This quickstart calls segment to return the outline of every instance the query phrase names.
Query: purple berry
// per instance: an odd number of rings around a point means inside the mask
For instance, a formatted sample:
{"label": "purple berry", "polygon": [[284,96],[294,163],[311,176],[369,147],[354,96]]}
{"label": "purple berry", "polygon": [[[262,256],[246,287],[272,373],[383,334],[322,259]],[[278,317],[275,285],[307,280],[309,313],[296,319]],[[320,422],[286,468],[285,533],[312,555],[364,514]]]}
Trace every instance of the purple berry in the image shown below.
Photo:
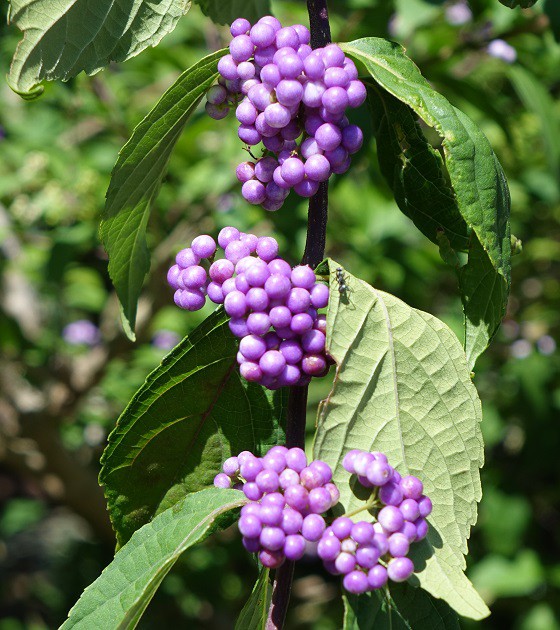
{"label": "purple berry", "polygon": [[215,476],[214,481],[214,486],[218,488],[232,488],[232,479],[225,473],[220,473]]}
{"label": "purple berry", "polygon": [[263,354],[259,361],[259,365],[264,374],[270,376],[278,376],[283,370],[286,364],[286,362],[283,356],[279,351],[273,350],[269,350]]}
{"label": "purple berry", "polygon": [[415,500],[411,499],[404,499],[399,508],[403,515],[406,520],[410,521],[414,521],[420,517],[420,513],[418,504]]}
{"label": "purple berry", "polygon": [[308,492],[302,485],[294,485],[289,487],[284,491],[284,495],[287,504],[295,510],[302,512],[307,509],[309,504],[308,499]]}
{"label": "purple berry", "polygon": [[237,79],[237,64],[233,58],[231,54],[229,54],[221,58],[218,63],[218,70],[222,77],[226,79],[233,80]]}
{"label": "purple berry", "polygon": [[[281,524],[283,516],[283,512],[282,508],[277,505],[266,505],[262,504],[260,512],[260,519],[263,524],[270,526],[278,526]],[[265,497],[269,495],[265,495],[264,499]]]}
{"label": "purple berry", "polygon": [[370,569],[367,576],[368,583],[369,587],[373,590],[383,588],[386,584],[388,580],[387,569],[383,566],[378,564]]}
{"label": "purple berry", "polygon": [[[238,240],[236,240],[229,243],[225,248],[225,255],[228,260],[235,264],[241,260],[241,259],[250,255],[250,250],[248,245]],[[244,186],[253,182],[254,180],[249,181]],[[258,184],[260,182],[254,182]]]}
{"label": "purple berry", "polygon": [[[343,87],[329,87],[323,94],[321,100],[323,106],[327,113],[341,116],[349,104],[349,100],[347,92]],[[336,115],[334,120],[337,120]]]}
{"label": "purple berry", "polygon": [[262,565],[266,567],[266,568],[275,569],[282,565],[285,559],[284,554],[279,551],[273,551],[264,549],[259,552],[259,559]]}
{"label": "purple berry", "polygon": [[418,506],[419,512],[421,517],[425,518],[431,514],[432,510],[432,502],[428,496],[422,496],[418,502]]}
{"label": "purple berry", "polygon": [[260,76],[262,82],[272,87],[276,87],[280,82],[282,78],[277,66],[272,63],[264,66],[261,71]]}
{"label": "purple berry", "polygon": [[266,262],[270,262],[276,258],[278,254],[278,244],[274,238],[270,237],[261,237],[258,241],[256,250],[257,254],[260,258]]}
{"label": "purple berry", "polygon": [[339,539],[335,536],[326,532],[325,533],[318,543],[317,554],[322,560],[329,561],[335,560],[339,554],[341,549],[341,545]]}
{"label": "purple berry", "polygon": [[304,451],[298,447],[290,448],[286,454],[286,462],[288,467],[299,473],[307,466],[307,459]]}
{"label": "purple berry", "polygon": [[238,18],[232,22],[230,29],[231,35],[234,37],[247,33],[251,27],[251,25],[249,21],[243,18]]}
{"label": "purple berry", "polygon": [[238,474],[239,470],[239,463],[237,457],[233,456],[226,459],[222,466],[223,472],[230,476],[234,476]]}
{"label": "purple berry", "polygon": [[262,371],[257,363],[252,362],[248,361],[245,361],[240,364],[240,373],[243,378],[249,382],[254,382],[261,383],[263,376]]}
{"label": "purple berry", "polygon": [[288,506],[283,512],[282,519],[282,523],[281,527],[287,535],[295,534],[300,532],[303,521],[303,517],[300,512]]}
{"label": "purple berry", "polygon": [[413,499],[418,501],[422,496],[423,490],[423,484],[416,476],[410,475],[402,478],[400,482],[400,486],[402,490],[404,497],[407,498]]}
{"label": "purple berry", "polygon": [[356,561],[355,556],[351,553],[346,552],[342,551],[335,560],[334,565],[337,571],[342,574],[347,574],[354,570],[356,565]]}
{"label": "purple berry", "polygon": [[343,585],[346,590],[351,593],[356,594],[361,594],[367,591],[369,586],[368,581],[366,574],[361,571],[354,570],[344,576],[343,581]]}
{"label": "purple berry", "polygon": [[239,239],[240,233],[238,229],[234,227],[224,227],[219,233],[218,238],[218,242],[220,246],[224,249],[232,242]]}
{"label": "purple berry", "polygon": [[381,509],[378,514],[378,521],[387,532],[396,532],[404,525],[404,518],[399,508],[393,505],[388,505]]}
{"label": "purple berry", "polygon": [[301,531],[304,538],[311,542],[315,542],[319,540],[323,534],[326,528],[325,520],[318,514],[310,514],[304,518]]}
{"label": "purple berry", "polygon": [[275,31],[273,27],[265,23],[259,22],[252,27],[250,33],[250,37],[254,45],[260,48],[266,48],[272,45],[275,41]]}
{"label": "purple berry", "polygon": [[389,549],[389,553],[394,557],[403,557],[407,555],[409,550],[410,544],[409,539],[403,534],[398,532],[392,534],[388,539]]}
{"label": "purple berry", "polygon": [[423,518],[419,518],[414,524],[416,527],[416,541],[423,540],[427,536],[428,530],[428,522]]}
{"label": "purple berry", "polygon": [[322,56],[326,68],[335,67],[343,67],[345,59],[345,54],[339,46],[335,44],[328,44],[323,50]]}
{"label": "purple berry", "polygon": [[200,258],[194,254],[191,248],[187,248],[180,251],[176,256],[176,262],[179,267],[183,269],[199,264]]}
{"label": "purple berry", "polygon": [[397,557],[390,560],[387,566],[387,574],[390,579],[395,582],[404,582],[411,576],[414,570],[413,561],[406,557]]}
{"label": "purple berry", "polygon": [[286,537],[283,549],[285,557],[290,560],[294,561],[298,560],[302,558],[305,552],[306,543],[304,537],[298,534],[287,535]]}
{"label": "purple berry", "polygon": [[340,145],[342,138],[342,134],[339,128],[335,125],[331,123],[324,123],[319,127],[315,133],[315,139],[319,148],[325,151],[331,151],[335,149]]}
{"label": "purple berry", "polygon": [[373,525],[365,521],[361,521],[352,525],[351,536],[354,541],[361,545],[367,545],[371,543],[373,539],[374,533]]}
{"label": "purple berry", "polygon": [[238,526],[240,533],[244,536],[248,538],[255,538],[259,537],[263,529],[262,524],[260,520],[257,516],[253,515],[244,515],[246,516],[241,516],[238,522]]}
{"label": "purple berry", "polygon": [[263,470],[258,474],[256,478],[256,482],[259,488],[263,492],[276,492],[279,487],[279,480],[278,475],[276,472],[269,470]]}
{"label": "purple berry", "polygon": [[246,322],[244,318],[232,318],[229,323],[230,330],[236,337],[241,338],[245,337],[249,334]]}
{"label": "purple berry", "polygon": [[377,564],[380,557],[379,551],[376,547],[369,545],[365,545],[367,546],[359,547],[356,551],[356,558],[357,562],[362,568],[366,569],[370,569]]}
{"label": "purple berry", "polygon": [[403,499],[403,493],[399,485],[393,482],[395,481],[391,481],[380,487],[379,493],[379,497],[383,503],[387,505],[396,506],[400,505]]}
{"label": "purple berry", "polygon": [[359,107],[365,101],[367,94],[366,88],[362,82],[358,80],[351,81],[346,90],[349,106],[353,108]]}
{"label": "purple berry", "polygon": [[370,483],[376,486],[383,486],[391,480],[393,473],[393,469],[386,463],[385,463],[376,459],[368,465],[366,472],[366,476]]}
{"label": "purple berry", "polygon": [[313,488],[309,493],[309,507],[310,511],[317,514],[321,514],[330,509],[332,500],[329,492],[325,487]]}

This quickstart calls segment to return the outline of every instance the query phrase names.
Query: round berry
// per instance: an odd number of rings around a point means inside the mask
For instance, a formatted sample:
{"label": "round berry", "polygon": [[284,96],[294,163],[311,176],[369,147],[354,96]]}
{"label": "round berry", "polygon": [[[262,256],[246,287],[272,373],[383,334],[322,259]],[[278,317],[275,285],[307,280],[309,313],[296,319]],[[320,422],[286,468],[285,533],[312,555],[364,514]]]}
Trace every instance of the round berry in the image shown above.
{"label": "round berry", "polygon": [[367,578],[369,587],[374,590],[382,588],[387,584],[388,579],[387,570],[384,566],[377,564],[368,571]]}
{"label": "round berry", "polygon": [[304,538],[311,542],[315,542],[319,540],[325,531],[326,525],[324,519],[318,514],[310,514],[304,518],[301,531]]}
{"label": "round berry", "polygon": [[355,570],[344,576],[343,581],[343,585],[346,590],[351,593],[356,594],[361,594],[367,591],[369,586],[368,581],[366,574],[361,571]]}
{"label": "round berry", "polygon": [[390,579],[395,582],[404,582],[411,576],[414,570],[413,561],[406,557],[397,557],[390,560],[387,566],[387,574]]}

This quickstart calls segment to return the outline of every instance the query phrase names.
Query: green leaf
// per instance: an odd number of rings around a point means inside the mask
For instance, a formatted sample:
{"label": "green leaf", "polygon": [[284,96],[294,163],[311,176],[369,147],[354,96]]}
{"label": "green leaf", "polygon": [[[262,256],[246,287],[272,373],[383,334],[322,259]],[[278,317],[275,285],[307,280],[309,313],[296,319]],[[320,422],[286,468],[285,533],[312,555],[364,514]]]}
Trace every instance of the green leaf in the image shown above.
{"label": "green leaf", "polygon": [[242,610],[238,618],[235,626],[235,630],[265,630],[266,626],[268,610],[272,596],[272,587],[269,575],[269,569],[262,568],[258,579],[248,600]]}
{"label": "green leaf", "polygon": [[543,4],[543,8],[545,13],[548,17],[550,22],[550,26],[556,40],[560,42],[560,6],[557,0],[545,0]]}
{"label": "green leaf", "polygon": [[[395,195],[402,210],[413,219],[419,228],[434,241],[436,223],[444,219],[447,224],[441,225],[454,249],[464,249],[464,230],[457,220],[455,204],[469,231],[473,231],[489,260],[489,267],[503,285],[502,290],[493,292],[492,297],[501,301],[484,311],[474,313],[472,307],[466,314],[465,348],[471,369],[479,353],[484,350],[494,335],[505,312],[510,283],[511,260],[511,246],[509,220],[510,197],[503,171],[487,139],[477,126],[463,113],[454,107],[440,94],[433,89],[398,44],[377,38],[368,38],[341,45],[346,53],[365,66],[370,75],[384,90],[409,107],[441,136],[446,169],[451,188],[443,183],[438,158],[419,138],[404,110],[388,100],[378,88],[376,96],[382,99],[382,105],[373,103],[374,109],[381,118],[376,127],[381,134],[393,134],[397,137],[385,139],[384,146],[390,146],[394,156],[385,156],[379,151],[383,170],[391,185],[402,179],[411,198],[403,205],[403,191]],[[436,205],[431,214],[426,204],[429,192],[434,192],[438,188]],[[401,169],[405,174],[394,173],[399,160]],[[415,209],[417,195],[424,206]],[[463,295],[463,302],[470,301],[471,296]],[[412,189],[415,179],[420,188]],[[478,340],[474,346],[467,345],[474,339]],[[448,197],[451,190],[454,196],[454,201]],[[413,142],[411,150],[405,141]],[[425,180],[432,183],[430,191]],[[405,129],[410,134],[404,138]]]}
{"label": "green leaf", "polygon": [[109,438],[107,447],[103,455],[100,482],[104,485],[110,514],[119,544],[124,544],[137,529],[188,494],[209,486],[226,458],[243,450],[263,454],[272,445],[283,442],[283,421],[286,394],[281,390],[272,392],[256,384],[250,384],[240,377],[236,359],[238,342],[229,331],[227,317],[221,307],[177,346],[148,377],[126,408]]}
{"label": "green leaf", "polygon": [[477,237],[473,233],[469,253],[468,263],[457,270],[465,320],[465,349],[469,369],[473,368],[477,359],[485,350],[496,333],[504,314],[502,305],[507,303],[508,291],[500,276],[496,274],[485,251],[480,244]]}
{"label": "green leaf", "polygon": [[386,602],[381,593],[373,593],[359,596],[346,594],[344,598],[345,615],[344,620],[344,630],[459,630],[460,626],[456,615],[453,611],[445,602],[433,598],[424,591],[405,583],[392,585],[390,591],[391,603]]}
{"label": "green leaf", "polygon": [[80,628],[84,630],[96,628],[125,630],[135,628],[144,611],[164,578],[182,553],[200,541],[215,528],[224,514],[247,503],[244,495],[238,491],[211,488],[188,496],[171,508],[165,511],[135,533],[130,540],[116,555],[114,559],[97,580],[87,588],[69,614],[68,619],[61,628]]}
{"label": "green leaf", "polygon": [[521,66],[517,65],[508,68],[509,76],[516,91],[526,108],[536,116],[541,127],[543,141],[550,170],[556,177],[560,171],[560,121],[556,112],[556,104],[548,91],[532,73]]}
{"label": "green leaf", "polygon": [[246,18],[252,23],[256,21],[263,16],[271,14],[270,0],[195,0],[202,10],[204,14],[208,16],[215,22],[222,24],[230,24],[236,19],[240,17]]}
{"label": "green leaf", "polygon": [[135,56],[148,47],[157,45],[163,37],[174,29],[178,20],[190,9],[190,0],[162,0],[156,3],[145,0],[97,0],[94,4],[88,0],[11,0],[8,18],[8,22],[18,27],[24,34],[17,47],[11,64],[8,81],[13,90],[26,98],[35,98],[43,92],[42,80],[68,80],[83,71],[93,75],[113,61],[120,62]]}
{"label": "green leaf", "polygon": [[381,450],[402,475],[413,474],[421,479],[434,505],[427,539],[413,546],[412,555],[418,573],[412,579],[435,597],[444,600],[461,615],[477,619],[485,617],[489,611],[464,574],[467,540],[477,517],[477,503],[481,497],[480,468],[483,463],[483,443],[480,429],[481,407],[462,349],[456,337],[447,326],[433,316],[410,307],[393,296],[377,290],[343,271],[348,290],[341,296],[336,277],[337,263],[328,260],[331,294],[328,313],[327,349],[338,365],[334,388],[320,408],[313,456],[330,464],[341,493],[341,503],[346,512],[362,506],[362,500],[355,496],[349,483],[348,473],[342,468],[343,456],[351,449]]}
{"label": "green leaf", "polygon": [[437,244],[442,230],[454,249],[460,251],[466,251],[469,245],[470,231],[458,208],[454,193],[449,183],[441,155],[428,143],[415,116],[410,108],[376,84],[369,84],[369,105],[372,113],[381,171],[394,193],[396,201],[403,213],[411,219],[422,233]]}
{"label": "green leaf", "polygon": [[538,0],[499,0],[501,4],[509,8],[515,8],[519,7],[524,8],[529,8],[535,5]]}
{"label": "green leaf", "polygon": [[132,136],[122,149],[112,174],[100,230],[100,235],[109,257],[109,273],[121,302],[124,326],[128,336],[133,339],[138,299],[145,276],[149,269],[150,258],[146,240],[146,230],[152,203],[157,195],[173,149],[187,122],[203,96],[217,78],[217,63],[226,51],[219,51],[206,57],[184,72],[165,93],[157,104],[135,129]]}

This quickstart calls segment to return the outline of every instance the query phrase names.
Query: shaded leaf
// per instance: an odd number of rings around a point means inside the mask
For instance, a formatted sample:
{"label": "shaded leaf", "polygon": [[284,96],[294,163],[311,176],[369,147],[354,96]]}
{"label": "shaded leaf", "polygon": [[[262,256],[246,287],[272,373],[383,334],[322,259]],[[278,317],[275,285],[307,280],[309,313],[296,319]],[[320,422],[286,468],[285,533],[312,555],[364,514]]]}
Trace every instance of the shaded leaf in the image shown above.
{"label": "shaded leaf", "polygon": [[209,486],[226,458],[243,450],[250,450],[256,454],[263,454],[272,445],[283,442],[283,420],[285,396],[283,391],[271,392],[256,384],[250,384],[240,377],[236,359],[238,342],[229,331],[227,317],[221,307],[177,346],[148,377],[126,408],[109,438],[107,447],[103,455],[100,482],[104,485],[110,514],[119,545],[124,544],[137,529],[188,494]]}
{"label": "shaded leaf", "polygon": [[[511,251],[509,219],[510,203],[509,193],[503,171],[486,137],[471,120],[431,87],[398,44],[377,38],[366,38],[342,45],[346,53],[365,66],[370,75],[384,90],[377,89],[372,100],[375,114],[381,118],[377,123],[378,139],[394,153],[387,157],[379,150],[382,168],[391,185],[399,184],[395,194],[400,206],[427,236],[436,242],[438,222],[446,220],[441,226],[454,249],[465,249],[465,229],[458,229],[456,208],[467,225],[467,236],[472,229],[489,260],[489,265],[504,287],[492,293],[492,299],[501,299],[483,312],[473,312],[472,307],[466,315],[465,347],[471,369],[477,357],[487,346],[496,331],[505,312],[510,283]],[[410,114],[383,95],[385,91],[408,106],[429,125],[435,128],[441,137],[449,186],[443,181],[439,159],[419,137],[419,132],[412,124]],[[435,194],[436,202],[432,211],[427,204],[429,193]],[[470,300],[470,295],[462,295],[463,303]],[[384,134],[393,134],[394,138],[384,138]],[[477,342],[474,346],[467,345],[476,338]],[[376,104],[375,95],[383,102]],[[455,201],[449,197],[451,191]]]}
{"label": "shaded leaf", "polygon": [[483,443],[480,429],[481,407],[461,346],[452,331],[435,317],[410,307],[393,296],[380,291],[344,272],[348,290],[345,296],[340,296],[336,276],[337,263],[328,260],[331,294],[327,319],[327,347],[338,366],[333,389],[320,408],[313,456],[333,466],[335,482],[341,490],[341,503],[346,513],[362,506],[362,500],[354,495],[347,472],[342,468],[343,456],[351,449],[381,450],[402,475],[415,474],[421,479],[434,505],[427,539],[413,546],[411,554],[418,572],[412,579],[434,596],[444,600],[461,615],[479,619],[487,615],[489,611],[464,574],[467,540],[477,516],[477,502],[481,499],[480,468],[483,463]]}
{"label": "shaded leaf", "polygon": [[549,167],[554,176],[558,176],[560,169],[560,118],[556,109],[556,104],[548,91],[532,73],[521,66],[516,65],[508,68],[508,74],[516,91],[527,110],[533,113],[537,118],[541,128],[543,142],[545,147]]}
{"label": "shaded leaf", "polygon": [[148,47],[157,45],[163,37],[174,29],[180,17],[186,13],[190,6],[190,0],[162,0],[156,3],[145,0],[96,0],[95,4],[88,0],[10,0],[9,23],[18,27],[23,33],[23,37],[17,47],[11,64],[8,81],[12,89],[26,98],[34,98],[44,91],[40,84],[43,80],[70,79],[82,71],[93,74],[114,61],[119,62],[135,56]]}
{"label": "shaded leaf", "polygon": [[509,8],[529,8],[535,5],[538,0],[499,0],[501,4]]}
{"label": "shaded leaf", "polygon": [[457,616],[445,602],[432,597],[423,590],[405,583],[391,585],[390,589],[391,605],[387,603],[382,593],[375,592],[359,596],[346,594],[344,598],[345,615],[344,620],[344,630],[460,630]]}
{"label": "shaded leaf", "polygon": [[215,22],[222,24],[230,24],[236,19],[240,17],[246,18],[252,23],[265,15],[269,15],[271,12],[270,0],[195,0],[200,6],[204,14],[208,16]]}
{"label": "shaded leaf", "polygon": [[109,257],[109,273],[121,303],[125,333],[134,340],[134,329],[138,299],[145,276],[149,269],[150,257],[146,241],[146,230],[152,203],[157,195],[173,149],[187,122],[205,93],[217,78],[217,63],[225,51],[220,51],[206,57],[184,72],[165,93],[157,104],[135,129],[130,139],[123,148],[113,170],[100,229],[100,236]]}
{"label": "shaded leaf", "polygon": [[262,568],[258,579],[248,600],[242,610],[236,622],[235,630],[265,630],[266,626],[268,611],[272,596],[272,587],[269,574],[269,569]]}
{"label": "shaded leaf", "polygon": [[544,0],[543,7],[545,13],[548,17],[550,22],[550,26],[556,40],[560,42],[560,4],[555,0]]}
{"label": "shaded leaf", "polygon": [[61,628],[76,628],[131,629],[135,627],[150,601],[164,578],[182,553],[203,539],[216,525],[219,518],[227,512],[242,506],[247,500],[240,491],[211,488],[188,496],[137,531],[95,582],[86,588],[76,605],[70,611],[68,619]]}

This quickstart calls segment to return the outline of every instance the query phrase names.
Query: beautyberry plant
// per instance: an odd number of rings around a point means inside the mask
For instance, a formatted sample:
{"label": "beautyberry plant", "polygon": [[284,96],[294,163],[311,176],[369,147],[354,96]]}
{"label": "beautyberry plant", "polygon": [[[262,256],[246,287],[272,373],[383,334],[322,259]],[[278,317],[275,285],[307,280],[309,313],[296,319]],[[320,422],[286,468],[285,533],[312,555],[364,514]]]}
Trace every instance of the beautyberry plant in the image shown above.
{"label": "beautyberry plant", "polygon": [[[167,572],[182,553],[214,531],[236,522],[244,548],[256,556],[262,573],[236,627],[281,628],[284,624],[295,562],[304,558],[320,569],[341,576],[341,594],[345,602],[344,628],[368,628],[373,617],[384,627],[394,612],[408,629],[457,628],[457,615],[479,620],[490,613],[465,574],[467,543],[481,497],[480,468],[483,462],[480,403],[471,376],[477,359],[488,346],[504,315],[510,284],[509,193],[503,171],[486,137],[471,119],[437,92],[398,43],[375,37],[332,44],[326,0],[308,0],[309,25],[281,24],[276,17],[255,15],[254,3],[234,3],[248,12],[231,19],[229,47],[212,52],[183,73],[136,129],[121,152],[112,175],[101,230],[128,337],[134,338],[137,301],[149,266],[146,239],[149,210],[161,185],[176,140],[205,98],[203,114],[219,121],[235,108],[239,138],[250,156],[234,169],[244,201],[272,212],[281,209],[290,191],[309,200],[307,239],[299,265],[282,257],[275,235],[227,225],[216,235],[200,234],[168,264],[169,296],[188,318],[211,302],[217,306],[195,330],[172,349],[131,400],[108,439],[100,475],[120,551],[105,572],[84,592],[63,627],[133,628]],[[374,138],[365,138],[367,149],[376,141],[380,169],[400,208],[456,270],[465,321],[462,341],[440,320],[363,281],[326,256],[329,178],[344,174],[365,141],[355,112],[371,119]],[[305,437],[307,389],[313,377],[323,377],[331,390],[319,406],[312,445],[306,455]],[[42,75],[33,78],[18,62],[13,65],[10,81],[21,94],[34,95]],[[144,23],[153,29],[138,48],[159,42],[163,23],[147,10]],[[81,68],[93,72],[113,58],[113,52],[104,60],[79,58],[64,77]],[[71,330],[65,331],[69,343],[95,343],[95,337]],[[101,29],[93,48],[107,50],[112,36]],[[437,151],[424,134],[421,122],[442,139]],[[219,18],[224,10],[203,2],[206,11]],[[114,43],[118,60],[139,52],[123,50]],[[170,8],[168,30],[180,19]]]}

